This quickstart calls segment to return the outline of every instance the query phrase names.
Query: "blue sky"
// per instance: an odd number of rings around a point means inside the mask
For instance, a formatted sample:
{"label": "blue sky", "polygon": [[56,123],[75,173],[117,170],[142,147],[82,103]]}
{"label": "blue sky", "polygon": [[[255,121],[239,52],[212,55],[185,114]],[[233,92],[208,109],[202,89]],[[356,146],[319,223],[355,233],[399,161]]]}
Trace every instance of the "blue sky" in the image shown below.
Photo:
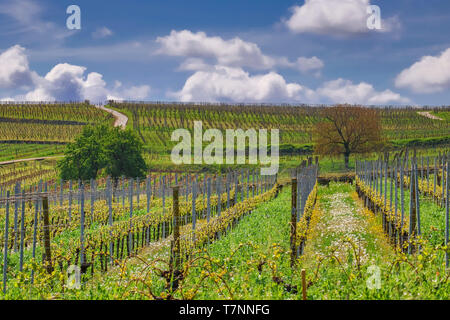
{"label": "blue sky", "polygon": [[[333,103],[448,105],[450,98],[450,2],[443,0],[362,0],[254,1],[246,0],[136,1],[68,1],[0,0],[0,99],[17,100],[69,100],[88,99],[98,102],[110,98],[138,100],[252,102]],[[367,13],[362,11],[369,5],[377,5],[381,8],[382,30],[369,30],[366,25]],[[67,30],[66,25],[66,8],[74,3],[81,8],[81,30]]]}

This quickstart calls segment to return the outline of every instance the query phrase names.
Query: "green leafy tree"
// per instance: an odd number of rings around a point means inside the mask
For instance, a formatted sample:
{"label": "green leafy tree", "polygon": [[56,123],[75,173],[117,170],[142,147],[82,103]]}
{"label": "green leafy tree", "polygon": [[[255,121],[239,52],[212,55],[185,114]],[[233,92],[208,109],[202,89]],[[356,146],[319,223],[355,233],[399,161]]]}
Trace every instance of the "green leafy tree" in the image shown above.
{"label": "green leafy tree", "polygon": [[107,141],[105,141],[105,153],[107,160],[105,167],[105,172],[113,178],[116,179],[123,175],[129,177],[145,177],[148,168],[142,156],[142,152],[143,144],[137,135],[131,130],[122,130],[118,128],[112,128]]}
{"label": "green leafy tree", "polygon": [[86,126],[74,142],[67,146],[64,159],[58,162],[58,166],[61,178],[65,180],[74,179],[88,180],[92,178],[95,179],[103,171],[109,175],[117,182],[118,177],[122,176],[133,177],[145,177],[148,168],[141,154],[143,145],[139,138],[130,130],[123,131],[118,128],[112,128],[105,124],[94,127]]}
{"label": "green leafy tree", "polygon": [[60,161],[58,163],[57,167],[59,168],[61,177],[64,180],[75,179],[88,180],[92,178],[96,178],[99,172],[105,165],[107,160],[105,156],[104,147],[102,142],[102,138],[107,135],[109,130],[106,125],[101,125],[96,127],[88,126],[84,127],[82,133],[77,137],[73,143],[68,144],[65,153],[65,157]]}

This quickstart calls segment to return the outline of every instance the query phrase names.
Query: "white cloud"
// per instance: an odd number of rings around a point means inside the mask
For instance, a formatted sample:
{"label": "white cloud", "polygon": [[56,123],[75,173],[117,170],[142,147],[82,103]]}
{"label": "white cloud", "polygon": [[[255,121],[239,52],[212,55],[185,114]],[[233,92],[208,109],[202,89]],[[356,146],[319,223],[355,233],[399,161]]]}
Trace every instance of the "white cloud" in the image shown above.
{"label": "white cloud", "polygon": [[258,46],[253,43],[244,41],[237,37],[229,40],[225,40],[220,37],[209,37],[203,32],[194,33],[188,30],[177,31],[173,30],[168,36],[162,37],[158,37],[155,41],[162,46],[156,53],[174,56],[207,59],[213,59],[215,64],[236,67],[248,67],[256,69],[269,69],[273,67],[275,63],[274,59],[263,54]]}
{"label": "white cloud", "polygon": [[151,87],[147,85],[135,86],[133,86],[128,88],[118,89],[121,87],[121,83],[119,86],[117,82],[116,83],[114,90],[109,93],[107,97],[108,100],[135,100],[133,101],[139,100],[143,100],[148,97],[151,91]]}
{"label": "white cloud", "polygon": [[102,28],[97,28],[93,33],[92,31],[92,36],[94,39],[105,38],[113,35],[113,32],[109,29],[106,27],[100,27]]}
{"label": "white cloud", "polygon": [[240,68],[234,68],[222,66],[215,66],[213,71],[198,71],[188,78],[184,86],[181,91],[169,95],[185,102],[192,101],[211,101],[254,102],[279,102],[302,101],[312,101],[316,98],[314,91],[295,83],[287,83],[282,76],[274,72],[270,72],[266,74],[252,76]]}
{"label": "white cloud", "polygon": [[292,62],[286,57],[274,57],[263,54],[257,44],[245,41],[237,37],[227,40],[225,40],[218,36],[212,37],[203,32],[194,33],[188,30],[176,31],[172,30],[169,36],[159,37],[155,41],[161,46],[155,53],[173,56],[177,56],[186,58],[177,69],[183,71],[210,71],[214,70],[216,66],[223,66],[235,68],[250,68],[256,70],[271,70],[277,67],[290,68],[298,70],[303,73],[313,71],[319,74],[324,65],[323,61],[316,57],[307,58],[305,57],[299,57],[296,61]]}
{"label": "white cloud", "polygon": [[386,90],[381,92],[376,91],[372,85],[365,82],[362,82],[358,84],[355,84],[351,81],[340,78],[335,80],[324,83],[317,91],[320,96],[329,100],[334,103],[366,104],[367,105],[380,105],[392,103],[396,104],[409,103],[409,99],[405,98],[398,94],[390,90]]}
{"label": "white cloud", "polygon": [[146,98],[150,91],[150,87],[145,85],[141,86],[123,87],[119,81],[116,81],[112,90],[108,88],[101,74],[96,72],[91,72],[85,76],[86,68],[66,63],[57,64],[44,77],[40,77],[37,73],[29,69],[28,61],[24,48],[16,45],[10,48],[0,55],[0,87],[12,88],[17,89],[31,87],[34,88],[30,91],[12,98],[6,98],[1,100],[9,99],[32,101],[81,101],[87,99],[94,103],[102,103],[112,96],[118,99],[142,99]]}
{"label": "white cloud", "polygon": [[436,57],[434,56],[425,56],[408,68],[402,71],[397,77],[395,83],[396,87],[401,88],[407,88],[417,93],[430,93],[439,92],[450,88],[450,48],[449,48]]}
{"label": "white cloud", "polygon": [[303,57],[299,57],[297,60],[295,64],[298,69],[299,70],[303,73],[308,73],[306,72],[314,71],[319,72],[324,66],[324,62],[315,56],[310,58]]}
{"label": "white cloud", "polygon": [[[1,18],[0,21],[2,23],[0,28],[3,32],[7,32],[17,34],[31,34],[30,40],[34,40],[38,39],[39,42],[50,40],[52,41],[62,39],[75,33],[75,32],[52,22],[44,20],[42,17],[42,13],[44,10],[43,4],[32,0],[15,0],[13,1],[8,1],[0,4],[0,15],[5,15],[9,17],[11,21]],[[35,34],[44,35],[46,36],[37,38]]]}
{"label": "white cloud", "polygon": [[[370,0],[306,0],[302,6],[294,6],[292,9],[292,16],[283,23],[292,31],[296,33],[308,33],[325,34],[342,35],[364,33],[371,31],[367,26],[367,20],[369,16],[367,13],[367,8],[370,4]],[[382,21],[381,31],[389,31],[399,27],[399,22],[397,17],[392,17]]]}
{"label": "white cloud", "polygon": [[113,90],[108,89],[102,75],[96,72],[89,73],[85,79],[84,74],[87,68],[66,64],[57,64],[40,82],[36,89],[26,94],[25,99],[36,101],[76,101],[89,100],[93,103],[101,103],[107,100],[140,100],[146,98],[150,92],[150,87],[146,85],[123,88],[120,82],[116,81]]}
{"label": "white cloud", "polygon": [[28,58],[27,57],[24,48],[18,45],[16,45],[3,52],[0,56],[0,88],[5,88],[22,87],[31,86],[37,77],[35,73],[29,70]]}
{"label": "white cloud", "polygon": [[203,59],[195,58],[188,58],[179,66],[178,70],[183,71],[201,71],[214,69],[214,67],[206,63]]}
{"label": "white cloud", "polygon": [[42,101],[78,101],[88,99],[94,102],[98,102],[105,101],[107,95],[106,84],[103,80],[101,74],[94,72],[88,74],[84,79],[85,67],[77,66],[64,63],[56,65],[43,79],[42,77],[35,89],[25,95],[25,100]]}
{"label": "white cloud", "polygon": [[239,68],[234,68],[219,66],[215,66],[213,70],[198,71],[188,78],[180,91],[168,95],[184,102],[194,101],[199,102],[205,101],[218,102],[250,102],[301,103],[345,103],[371,105],[400,104],[409,103],[410,100],[390,90],[376,91],[372,85],[364,82],[355,85],[351,80],[339,79],[327,82],[315,91],[297,83],[289,83],[280,75],[274,72],[253,76]]}

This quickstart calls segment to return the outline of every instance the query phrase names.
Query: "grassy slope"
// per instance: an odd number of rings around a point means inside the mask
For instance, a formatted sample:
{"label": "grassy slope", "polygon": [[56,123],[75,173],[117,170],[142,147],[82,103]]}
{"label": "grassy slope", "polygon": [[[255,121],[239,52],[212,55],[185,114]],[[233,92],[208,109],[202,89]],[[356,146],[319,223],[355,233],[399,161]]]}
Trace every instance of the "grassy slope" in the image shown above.
{"label": "grassy slope", "polygon": [[[448,280],[448,271],[444,268],[442,251],[436,251],[426,245],[420,255],[408,256],[398,253],[394,253],[389,247],[382,232],[380,218],[362,209],[361,204],[350,185],[332,183],[329,188],[319,188],[320,208],[313,219],[312,229],[303,260],[303,265],[309,272],[311,284],[307,295],[314,299],[448,299],[450,292],[450,284]],[[375,273],[370,266],[375,266],[380,272],[380,287],[370,289],[367,284],[373,277]],[[356,251],[352,249],[350,242],[355,245]],[[394,268],[394,262],[400,263]]]}
{"label": "grassy slope", "polygon": [[[450,295],[450,284],[447,273],[442,264],[442,256],[425,247],[422,254],[409,257],[395,254],[386,242],[378,218],[363,210],[351,185],[331,183],[329,188],[319,187],[318,209],[314,212],[304,256],[299,261],[299,267],[292,270],[289,264],[289,247],[290,189],[286,187],[278,198],[261,205],[249,215],[245,216],[233,230],[199,252],[195,261],[191,263],[186,279],[181,285],[182,290],[176,293],[175,298],[196,299],[299,299],[301,290],[299,270],[306,268],[308,285],[308,299],[448,299]],[[116,267],[106,273],[96,273],[82,290],[66,290],[65,294],[46,292],[42,290],[21,290],[16,287],[8,298],[119,299],[148,299],[150,289],[155,295],[164,297],[164,281],[156,275],[154,267],[167,269],[169,241],[165,240],[148,247],[137,257],[125,262],[124,268]],[[367,282],[374,273],[368,268],[373,265],[378,266],[381,273],[381,289],[368,289]],[[392,268],[395,260],[408,262]],[[350,242],[361,248],[353,251]]]}
{"label": "grassy slope", "polygon": [[[285,189],[278,198],[262,205],[251,214],[244,217],[233,230],[219,240],[210,245],[206,251],[199,254],[201,263],[190,269],[189,274],[183,286],[184,297],[199,299],[220,299],[224,298],[243,299],[282,299],[297,298],[296,294],[286,292],[283,288],[272,281],[272,272],[269,266],[276,264],[278,269],[289,275],[290,271],[287,254],[289,239],[289,233],[287,225],[289,218],[289,192]],[[149,248],[142,256],[146,259],[167,258],[167,242],[163,246]],[[107,291],[103,289],[103,283],[111,288],[117,279],[117,274],[113,272],[110,276],[102,279],[92,294],[96,295]],[[128,265],[127,276],[141,272],[143,265],[134,260]],[[152,287],[159,296],[163,290],[163,285],[155,275],[152,279]],[[194,295],[195,289],[200,278],[207,273],[209,277],[202,283],[199,291]],[[131,290],[127,290],[125,296],[131,298],[146,298],[143,294],[131,293]],[[261,275],[257,269],[262,261],[267,261],[261,267]],[[115,288],[116,297],[123,296],[123,292],[119,294]],[[139,287],[142,292],[145,285]],[[210,258],[209,263],[205,257]],[[132,281],[131,287],[135,288]]]}

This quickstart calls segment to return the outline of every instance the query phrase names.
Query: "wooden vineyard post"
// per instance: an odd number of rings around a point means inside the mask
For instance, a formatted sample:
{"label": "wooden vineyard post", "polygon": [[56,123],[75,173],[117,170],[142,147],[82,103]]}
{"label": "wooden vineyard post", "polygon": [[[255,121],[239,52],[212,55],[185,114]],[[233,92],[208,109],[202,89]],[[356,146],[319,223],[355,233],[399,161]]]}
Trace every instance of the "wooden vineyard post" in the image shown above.
{"label": "wooden vineyard post", "polygon": [[14,203],[14,242],[13,247],[15,253],[17,250],[18,230],[18,209],[19,203],[17,200],[17,199],[20,195],[20,184],[18,181],[15,186],[14,195],[16,199]]}
{"label": "wooden vineyard post", "polygon": [[245,179],[244,171],[245,170],[241,169],[241,202],[245,201],[244,200],[244,196],[245,188],[244,189]]}
{"label": "wooden vineyard post", "polygon": [[448,155],[444,155],[443,157],[442,168],[442,184],[441,182],[442,188],[442,202],[440,205],[443,207],[445,207],[445,187],[445,183],[444,185],[445,179],[445,175],[446,171],[448,171],[445,165],[445,161],[448,161]]}
{"label": "wooden vineyard post", "polygon": [[129,217],[130,223],[128,235],[128,251],[127,253],[129,257],[131,255],[132,247],[132,228],[133,206],[133,183],[134,185],[133,179],[131,179],[127,182],[129,182],[129,209],[130,213]]}
{"label": "wooden vineyard post", "polygon": [[46,195],[43,199],[43,219],[44,227],[43,225],[44,241],[45,259],[44,259],[46,266],[46,270],[50,275],[53,271],[51,257],[50,239],[49,220],[49,215],[48,196]]}
{"label": "wooden vineyard post", "polygon": [[210,221],[211,213],[211,179],[209,176],[206,181],[207,181],[207,192],[206,190],[207,198],[207,223],[211,222]]}
{"label": "wooden vineyard post", "polygon": [[304,269],[301,270],[302,286],[302,296],[303,300],[307,300],[307,295],[306,278],[306,270]]}
{"label": "wooden vineyard post", "polygon": [[137,177],[136,182],[136,189],[137,199],[137,203],[136,208],[139,209],[140,207],[140,179],[141,178]]}
{"label": "wooden vineyard post", "polygon": [[85,224],[85,218],[84,203],[85,199],[84,190],[84,185],[85,184],[81,183],[79,191],[80,195],[80,248],[80,263],[82,272],[84,273],[86,267],[85,264],[85,246],[84,242]]}
{"label": "wooden vineyard post", "polygon": [[[162,204],[163,216],[165,212],[165,192],[166,180],[166,176],[163,176],[162,181],[161,191],[162,193]],[[162,236],[164,240],[167,235],[166,234],[166,224],[164,219],[162,223],[163,224],[162,229]]]}
{"label": "wooden vineyard post", "polygon": [[196,219],[197,219],[196,214],[196,209],[197,185],[197,180],[193,180],[195,181],[192,181],[192,210],[192,221],[193,239],[192,238],[194,244],[195,241],[195,237]]}
{"label": "wooden vineyard post", "polygon": [[427,170],[426,174],[427,180],[427,192],[429,191],[430,183],[429,179],[430,171],[430,159],[428,155],[427,158]]}
{"label": "wooden vineyard post", "polygon": [[302,214],[300,211],[301,205],[300,206],[302,200],[304,200],[300,198],[301,192],[301,187],[300,178],[301,172],[299,171],[296,176],[297,180],[296,197],[296,204],[299,204],[297,205],[296,206],[296,217],[297,215],[296,221],[299,222]]}
{"label": "wooden vineyard post", "polygon": [[9,201],[10,191],[7,191],[6,200],[5,222],[5,224],[4,243],[3,266],[3,293],[6,294],[7,273],[7,266],[8,246],[8,241],[9,221]]}
{"label": "wooden vineyard post", "polygon": [[[446,205],[445,204],[446,212],[446,235],[445,233],[446,240],[446,244],[448,247],[449,243],[449,207],[450,203],[449,198],[449,183],[450,173],[449,175],[450,167],[450,159],[447,158],[447,167],[446,186],[446,197],[445,201]],[[446,254],[446,266],[448,269],[449,265],[449,253],[447,249]]]}
{"label": "wooden vineyard post", "polygon": [[90,179],[90,223],[92,224],[94,221],[95,220],[94,215],[94,204],[95,200],[94,195],[95,192],[94,179]]}
{"label": "wooden vineyard post", "polygon": [[170,263],[171,275],[171,289],[173,290],[177,288],[178,284],[178,278],[181,272],[180,268],[181,266],[180,230],[180,225],[179,202],[179,186],[174,186],[172,196],[173,194],[173,239],[171,245],[171,259]]}
{"label": "wooden vineyard post", "polygon": [[218,198],[217,211],[217,216],[220,217],[221,213],[221,209],[222,205],[221,198],[222,194],[221,196],[222,178],[222,176],[219,174],[217,181],[217,194]]}
{"label": "wooden vineyard post", "polygon": [[415,251],[415,247],[412,242],[414,239],[416,235],[416,219],[417,215],[416,206],[416,189],[415,178],[416,172],[414,160],[413,161],[411,165],[410,184],[410,209],[409,242],[409,248],[408,253],[412,255]]}
{"label": "wooden vineyard post", "polygon": [[[32,258],[34,261],[36,254],[36,249],[37,235],[39,207],[39,202],[38,198],[36,198],[35,203],[34,226],[33,231],[33,235],[32,254]],[[38,194],[40,194],[42,190],[42,180],[40,180],[38,187]],[[33,285],[34,279],[34,270],[32,270],[31,273],[31,282]]]}
{"label": "wooden vineyard post", "polygon": [[296,258],[296,230],[297,220],[296,216],[297,200],[297,179],[295,176],[292,180],[291,202],[291,223],[290,221],[291,227],[290,234],[291,256],[291,267],[294,267]]}
{"label": "wooden vineyard post", "polygon": [[[401,220],[401,228],[400,226],[401,234],[401,239],[400,244],[402,247],[404,242],[404,238],[403,229],[405,216],[404,199],[404,177],[403,164],[400,160],[399,162],[400,168],[400,186],[399,184],[400,190],[400,200]],[[395,188],[398,189],[398,188],[399,187]]]}
{"label": "wooden vineyard post", "polygon": [[230,206],[230,174],[227,174],[226,179],[226,184],[227,200],[227,204],[226,206],[228,210]]}
{"label": "wooden vineyard post", "polygon": [[147,203],[147,213],[149,213],[150,209],[151,191],[151,175],[149,175],[147,179],[146,185],[146,191],[147,199],[146,197]]}
{"label": "wooden vineyard post", "polygon": [[246,199],[249,199],[249,190],[250,178],[250,174],[248,169],[247,172],[247,178],[246,193]]}
{"label": "wooden vineyard post", "polygon": [[64,205],[63,204],[63,195],[64,183],[62,179],[60,179],[60,206]]}
{"label": "wooden vineyard post", "polygon": [[21,218],[20,235],[19,264],[19,269],[21,273],[23,270],[24,250],[25,227],[25,190],[22,190],[21,209]]}
{"label": "wooden vineyard post", "polygon": [[[108,223],[110,227],[110,229],[112,227],[113,223],[112,207],[113,195],[111,179],[109,176],[107,179],[107,188],[106,186],[107,192],[108,212]],[[110,264],[112,265],[113,263],[113,241],[111,241],[109,245]],[[110,236],[112,236],[112,229],[111,229],[110,230]]]}
{"label": "wooden vineyard post", "polygon": [[[437,159],[435,156],[434,161],[434,169],[433,173],[434,171],[433,177],[434,175],[434,185],[433,190],[434,198],[436,194],[437,177],[438,173],[437,172]],[[436,198],[435,197],[435,202],[436,202]]]}
{"label": "wooden vineyard post", "polygon": [[73,184],[71,179],[69,182],[69,207],[68,211],[69,219],[69,223],[71,222],[72,216],[71,218],[72,206],[72,200]]}
{"label": "wooden vineyard post", "polygon": [[125,208],[125,199],[126,195],[125,182],[125,178],[123,177],[121,178],[122,192],[122,206],[124,210]]}
{"label": "wooden vineyard post", "polygon": [[420,236],[421,236],[421,225],[420,206],[420,194],[418,176],[418,168],[416,164],[415,179],[415,190],[416,196],[415,194],[416,202],[416,206],[415,204],[416,212],[416,227],[417,235]]}

